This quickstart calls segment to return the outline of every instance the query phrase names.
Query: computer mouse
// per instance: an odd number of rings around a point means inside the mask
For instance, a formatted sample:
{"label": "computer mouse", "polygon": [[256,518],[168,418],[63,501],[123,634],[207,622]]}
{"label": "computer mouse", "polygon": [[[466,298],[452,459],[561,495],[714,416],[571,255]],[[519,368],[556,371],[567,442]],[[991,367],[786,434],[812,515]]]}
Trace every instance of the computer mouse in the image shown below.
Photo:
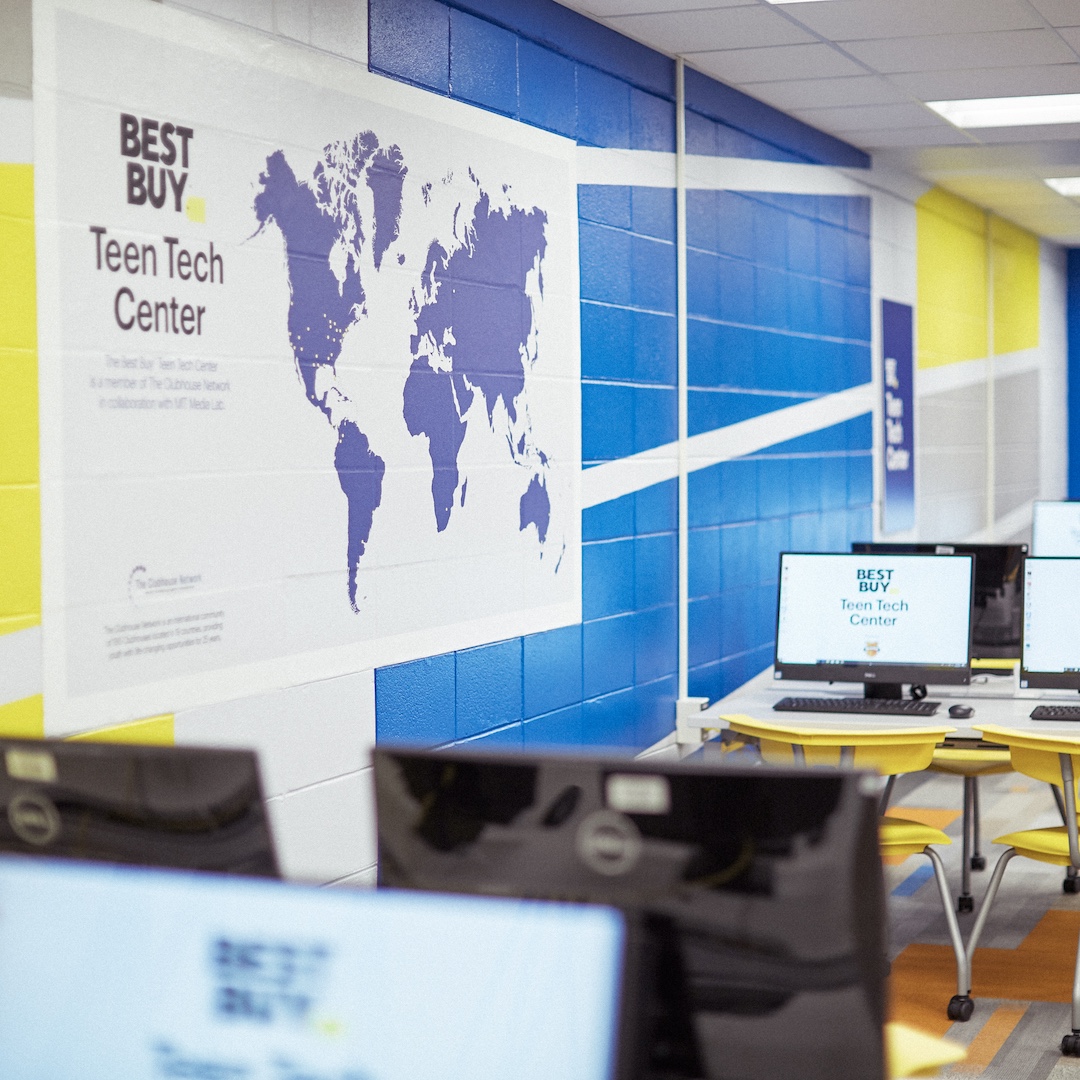
{"label": "computer mouse", "polygon": [[971,717],[975,710],[970,706],[962,704],[956,704],[951,706],[948,710],[950,717],[959,719]]}

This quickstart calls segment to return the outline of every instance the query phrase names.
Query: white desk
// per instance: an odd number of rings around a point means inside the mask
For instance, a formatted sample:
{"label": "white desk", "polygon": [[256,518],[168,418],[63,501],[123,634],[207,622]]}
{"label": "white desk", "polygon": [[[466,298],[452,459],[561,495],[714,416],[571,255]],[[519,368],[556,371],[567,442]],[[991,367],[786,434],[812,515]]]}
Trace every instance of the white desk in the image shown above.
{"label": "white desk", "polygon": [[[957,729],[950,740],[978,740],[981,736],[975,724],[996,724],[1034,733],[1080,739],[1080,722],[1032,721],[1029,714],[1038,703],[1080,705],[1080,694],[1073,691],[1020,690],[1016,677],[975,675],[973,684],[966,686],[929,686],[928,698],[943,702],[933,717],[883,715],[879,714],[793,713],[773,711],[773,703],[786,696],[823,697],[846,697],[862,695],[860,685],[774,679],[771,666],[735,691],[701,711],[685,716],[685,729],[699,729],[698,739],[704,740],[728,726],[721,716],[738,712],[762,720],[787,721],[805,727],[818,726],[835,730],[858,730],[879,722],[884,727],[925,727],[937,723]],[[960,719],[949,717],[948,706],[958,703],[969,705],[975,710],[971,717]]]}

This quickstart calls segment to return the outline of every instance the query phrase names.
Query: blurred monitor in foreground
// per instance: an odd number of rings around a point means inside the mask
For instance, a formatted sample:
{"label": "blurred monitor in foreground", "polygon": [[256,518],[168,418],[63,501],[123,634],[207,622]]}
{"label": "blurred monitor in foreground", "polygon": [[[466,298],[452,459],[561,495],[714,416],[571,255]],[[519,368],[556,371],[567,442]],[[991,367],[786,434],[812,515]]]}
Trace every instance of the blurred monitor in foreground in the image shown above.
{"label": "blurred monitor in foreground", "polygon": [[244,750],[143,746],[55,740],[0,740],[0,852],[275,877],[279,875],[255,754]]}
{"label": "blurred monitor in foreground", "polygon": [[43,860],[0,858],[0,1074],[7,1080],[419,1080],[611,1080],[623,939],[622,918],[610,909],[554,904],[321,889],[252,880]]}
{"label": "blurred monitor in foreground", "polygon": [[753,1080],[790,1076],[805,1080],[881,1080],[883,1073],[884,970],[883,887],[877,840],[878,810],[863,773],[703,766],[592,758],[425,751],[381,746],[374,751],[381,885],[414,889],[587,900],[626,910],[638,992],[627,994],[626,1043],[636,1076]]}
{"label": "blurred monitor in foreground", "polygon": [[1080,621],[1077,617],[1075,598],[1080,587],[1080,558],[1028,558],[1024,563],[1025,586],[1024,636],[1020,678],[1020,685],[1025,688],[1080,690]]}
{"label": "blurred monitor in foreground", "polygon": [[971,654],[973,659],[1016,658],[1020,656],[1023,607],[1023,578],[1021,567],[1028,550],[1027,544],[944,544],[922,543],[857,543],[851,545],[852,552],[862,554],[909,554],[972,555],[975,560],[975,579],[972,600]]}
{"label": "blurred monitor in foreground", "polygon": [[1032,554],[1037,557],[1080,557],[1080,501],[1053,502],[1035,501],[1033,508]]}

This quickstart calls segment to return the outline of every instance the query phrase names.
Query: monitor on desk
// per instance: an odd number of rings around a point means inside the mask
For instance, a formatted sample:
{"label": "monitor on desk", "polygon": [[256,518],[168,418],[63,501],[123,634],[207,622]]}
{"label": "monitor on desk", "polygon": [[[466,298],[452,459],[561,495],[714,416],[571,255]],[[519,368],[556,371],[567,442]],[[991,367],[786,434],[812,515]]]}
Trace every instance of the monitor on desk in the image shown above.
{"label": "monitor on desk", "polygon": [[410,1080],[426,1076],[453,1080],[612,1080],[624,936],[623,918],[608,907],[308,887],[257,880],[68,862],[0,857],[0,1074],[4,1080],[178,1078],[233,1080]]}
{"label": "monitor on desk", "polygon": [[851,545],[852,552],[859,554],[969,554],[975,557],[975,578],[972,605],[971,651],[973,659],[1016,659],[1020,656],[1023,607],[1023,577],[1020,567],[1029,550],[1026,544],[863,543],[857,542]]}
{"label": "monitor on desk", "polygon": [[1024,564],[1025,586],[1024,633],[1020,678],[1021,688],[1080,690],[1080,624],[1076,612],[1076,597],[1080,588],[1080,558],[1047,558],[1036,557],[1026,559]]}
{"label": "monitor on desk", "polygon": [[1059,502],[1035,501],[1033,511],[1032,554],[1037,557],[1080,557],[1080,501],[1065,501]]}
{"label": "monitor on desk", "polygon": [[278,870],[255,754],[246,750],[127,745],[72,741],[0,739],[0,852],[276,877]]}
{"label": "monitor on desk", "polygon": [[864,683],[866,696],[899,697],[902,684],[966,684],[970,682],[970,642],[973,557],[969,555],[802,554],[785,552],[781,557],[775,661],[775,678]]}
{"label": "monitor on desk", "polygon": [[629,998],[626,1033],[637,1078],[774,1080],[785,1075],[808,1080],[880,1080],[883,1070],[881,1027],[884,1016],[883,886],[877,843],[877,804],[862,775],[850,772],[703,766],[554,755],[504,755],[376,747],[374,756],[381,886],[452,892],[577,899],[620,906],[627,912],[637,993]]}

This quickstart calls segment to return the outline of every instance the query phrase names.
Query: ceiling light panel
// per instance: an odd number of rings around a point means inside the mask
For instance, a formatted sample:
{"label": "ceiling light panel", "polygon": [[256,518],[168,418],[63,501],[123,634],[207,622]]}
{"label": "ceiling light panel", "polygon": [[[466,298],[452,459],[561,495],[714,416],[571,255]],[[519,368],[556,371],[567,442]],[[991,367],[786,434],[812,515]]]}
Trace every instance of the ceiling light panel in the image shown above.
{"label": "ceiling light panel", "polygon": [[1071,177],[1046,178],[1045,183],[1051,188],[1060,194],[1069,197],[1080,197],[1080,176],[1075,176]]}
{"label": "ceiling light panel", "polygon": [[1080,94],[1063,94],[1017,97],[973,99],[926,102],[927,106],[958,127],[967,129],[1080,123]]}

